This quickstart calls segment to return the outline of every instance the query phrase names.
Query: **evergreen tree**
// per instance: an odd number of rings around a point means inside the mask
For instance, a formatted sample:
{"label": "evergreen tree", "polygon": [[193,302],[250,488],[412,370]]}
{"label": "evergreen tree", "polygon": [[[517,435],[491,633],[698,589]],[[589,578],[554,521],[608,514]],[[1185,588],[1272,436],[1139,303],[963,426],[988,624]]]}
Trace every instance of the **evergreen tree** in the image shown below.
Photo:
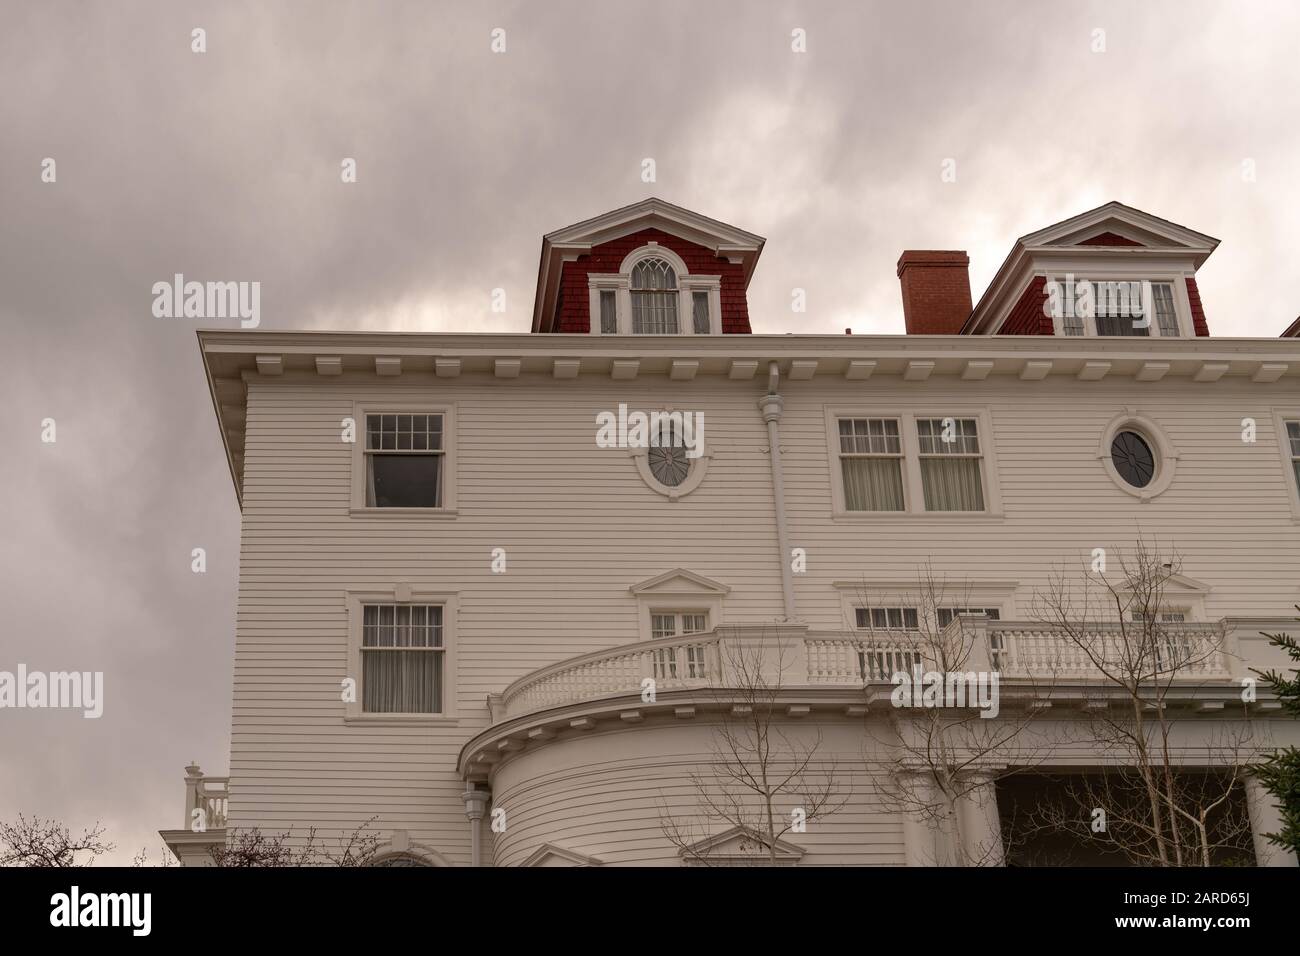
{"label": "evergreen tree", "polygon": [[[1274,752],[1263,761],[1251,767],[1251,771],[1276,801],[1280,810],[1283,824],[1280,832],[1267,834],[1270,842],[1300,854],[1300,750],[1294,745]],[[1292,667],[1289,679],[1276,670],[1255,671],[1276,695],[1287,713],[1300,719],[1300,668]],[[1264,634],[1273,645],[1286,651],[1291,660],[1300,664],[1300,644],[1289,634]]]}

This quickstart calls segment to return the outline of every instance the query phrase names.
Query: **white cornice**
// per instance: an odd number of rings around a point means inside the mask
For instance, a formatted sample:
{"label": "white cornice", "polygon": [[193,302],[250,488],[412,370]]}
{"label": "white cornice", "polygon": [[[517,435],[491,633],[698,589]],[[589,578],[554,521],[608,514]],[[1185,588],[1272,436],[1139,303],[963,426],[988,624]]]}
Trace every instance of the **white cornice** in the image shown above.
{"label": "white cornice", "polygon": [[1044,382],[1060,376],[1088,379],[1104,366],[1106,375],[1093,383],[1100,390],[1114,380],[1144,381],[1150,389],[1172,381],[1192,381],[1209,390],[1226,378],[1268,389],[1300,378],[1300,339],[1058,337],[1046,336],[874,336],[814,335],[598,336],[586,334],[436,334],[380,332],[298,332],[203,329],[197,333],[210,390],[236,490],[240,498],[246,384],[328,383],[344,387],[381,382],[447,387],[459,376],[474,376],[478,385],[538,375],[565,388],[581,387],[583,379],[647,380],[670,388],[713,377],[750,390],[758,370],[775,363],[793,390],[814,387],[815,380],[878,380],[894,376],[911,388],[924,389],[926,379],[950,377],[978,389],[983,381],[1006,375],[1027,382]]}

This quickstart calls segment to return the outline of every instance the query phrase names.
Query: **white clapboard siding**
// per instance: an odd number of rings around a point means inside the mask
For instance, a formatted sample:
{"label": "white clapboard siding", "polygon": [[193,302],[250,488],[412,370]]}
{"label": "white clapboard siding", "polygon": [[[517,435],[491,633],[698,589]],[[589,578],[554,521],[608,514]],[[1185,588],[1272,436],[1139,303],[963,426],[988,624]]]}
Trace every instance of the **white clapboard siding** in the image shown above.
{"label": "white clapboard siding", "polygon": [[[620,383],[592,375],[568,381],[527,374],[509,381],[471,373],[446,381],[408,375],[392,381],[353,376],[254,378],[249,383],[232,736],[230,825],[274,831],[349,830],[373,816],[382,835],[402,828],[455,864],[469,861],[469,835],[455,762],[462,744],[489,724],[486,698],[529,671],[573,655],[638,640],[638,604],[628,587],[680,566],[728,586],[723,609],[727,624],[774,622],[783,608],[766,431],[756,404],[767,383],[704,376],[686,383],[655,376]],[[1118,378],[1090,384],[1059,376],[1032,383],[1001,375],[973,383],[938,375],[920,383],[881,374],[861,383],[825,376],[781,385],[786,404],[781,433],[791,545],[808,550],[807,573],[795,576],[799,616],[814,629],[841,629],[845,612],[837,580],[910,581],[925,563],[953,583],[1019,582],[1014,599],[1023,609],[1053,567],[1080,560],[1094,548],[1127,549],[1140,534],[1178,548],[1186,575],[1210,585],[1206,615],[1287,615],[1300,595],[1300,546],[1271,410],[1295,401],[1291,384],[1258,385],[1233,377],[1208,386],[1175,377],[1149,384]],[[980,441],[996,452],[1004,515],[976,520],[926,516],[866,522],[833,519],[831,469],[838,467],[825,430],[826,406],[939,409],[985,407],[995,428]],[[345,725],[338,684],[347,674],[346,590],[390,589],[398,582],[457,595],[456,672],[445,676],[459,715],[454,723],[406,727]],[[456,403],[453,450],[458,514],[454,519],[378,519],[349,515],[352,447],[340,441],[339,423],[359,402]],[[530,847],[552,840],[584,806],[609,817],[599,850],[613,862],[661,861],[664,847],[652,817],[665,766],[698,760],[702,731],[684,729],[646,764],[628,760],[573,771],[562,783],[504,795],[518,804],[520,832],[500,839],[500,863],[520,863]],[[703,411],[711,460],[702,486],[674,503],[647,488],[626,452],[595,447],[596,414],[621,402],[633,409]],[[1160,424],[1182,455],[1173,486],[1147,504],[1117,489],[1096,459],[1102,428],[1127,406]],[[808,834],[809,861],[874,862],[901,859],[901,824],[863,797],[825,832]],[[534,748],[511,761],[529,761],[539,780],[564,770],[555,748]],[[509,573],[491,574],[491,550],[506,548]],[[1243,417],[1258,421],[1258,443],[1241,441]],[[593,851],[579,826],[576,851]]]}

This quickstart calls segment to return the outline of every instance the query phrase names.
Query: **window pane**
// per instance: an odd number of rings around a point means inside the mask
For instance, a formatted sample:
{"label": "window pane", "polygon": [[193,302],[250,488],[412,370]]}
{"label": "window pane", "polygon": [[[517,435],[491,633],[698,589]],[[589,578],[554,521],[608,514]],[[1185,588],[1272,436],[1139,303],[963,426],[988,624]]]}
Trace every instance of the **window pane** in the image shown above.
{"label": "window pane", "polygon": [[652,630],[651,639],[656,639],[674,636],[676,633],[676,616],[671,614],[664,615],[656,614],[651,617]]}
{"label": "window pane", "polygon": [[926,511],[984,511],[984,505],[979,458],[955,458],[933,457],[921,459],[920,464]]}
{"label": "window pane", "polygon": [[894,419],[839,419],[838,424],[841,454],[856,454],[895,455],[901,454],[901,446],[898,421]]}
{"label": "window pane", "polygon": [[845,502],[845,511],[902,511],[904,507],[902,472],[900,458],[845,457],[841,460]]}
{"label": "window pane", "polygon": [[995,608],[938,608],[937,613],[937,620],[940,628],[944,627],[958,615],[979,614],[984,614],[991,620],[998,620],[1000,615],[999,609]]}
{"label": "window pane", "polygon": [[677,334],[679,330],[677,310],[678,297],[676,292],[643,292],[633,291],[631,295],[633,312],[633,332],[637,334]]}
{"label": "window pane", "polygon": [[683,633],[701,633],[706,630],[705,615],[695,614],[690,614],[682,616]]}
{"label": "window pane", "polygon": [[1095,319],[1097,326],[1097,334],[1103,336],[1150,336],[1149,326],[1134,325],[1138,320],[1131,316],[1105,316],[1098,314]]}
{"label": "window pane", "polygon": [[441,471],[443,458],[441,454],[428,455],[408,454],[368,454],[368,507],[385,507],[435,508],[440,506]]}
{"label": "window pane", "polygon": [[889,607],[889,608],[855,608],[856,623],[858,627],[870,627],[876,629],[889,629],[896,630],[905,629],[914,630],[918,629],[918,612],[916,608]]}
{"label": "window pane", "polygon": [[1300,421],[1288,421],[1286,426],[1290,447],[1291,457],[1300,457]]}
{"label": "window pane", "polygon": [[693,308],[693,329],[696,334],[709,334],[711,330],[709,311],[709,297],[707,292],[694,292],[692,296]]}
{"label": "window pane", "polygon": [[[979,453],[979,441],[976,421],[972,419],[922,419],[917,422],[919,448],[921,455],[962,455]],[[945,421],[949,425],[945,429]]]}
{"label": "window pane", "polygon": [[615,334],[617,330],[616,307],[616,293],[612,291],[600,291],[600,330],[602,334]]}
{"label": "window pane", "polygon": [[362,651],[363,711],[369,713],[440,713],[442,709],[442,653],[434,651]]}
{"label": "window pane", "polygon": [[648,258],[640,261],[633,268],[630,278],[630,287],[634,290],[676,290],[677,286],[675,273],[671,266],[664,260],[659,258]]}
{"label": "window pane", "polygon": [[1151,287],[1154,303],[1155,317],[1161,336],[1175,336],[1180,335],[1175,310],[1172,286],[1167,283],[1154,283]]}

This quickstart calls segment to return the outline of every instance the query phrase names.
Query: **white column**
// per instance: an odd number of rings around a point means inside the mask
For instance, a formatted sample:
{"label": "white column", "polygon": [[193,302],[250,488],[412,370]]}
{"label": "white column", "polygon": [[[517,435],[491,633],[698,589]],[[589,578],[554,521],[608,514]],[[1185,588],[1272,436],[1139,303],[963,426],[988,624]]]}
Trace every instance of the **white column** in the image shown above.
{"label": "white column", "polygon": [[1244,779],[1248,814],[1257,861],[1257,865],[1271,867],[1297,867],[1297,858],[1295,854],[1269,841],[1264,834],[1281,832],[1282,824],[1281,814],[1276,804],[1277,799],[1254,777],[1247,775]]}
{"label": "white column", "polygon": [[934,805],[936,797],[933,780],[927,770],[907,770],[898,772],[896,783],[900,796],[903,821],[904,855],[905,865],[911,867],[949,865],[951,861],[947,848],[948,838],[942,823],[935,814],[922,809],[928,805]]}
{"label": "white column", "polygon": [[182,829],[189,831],[193,822],[192,811],[200,806],[199,793],[199,787],[204,774],[197,763],[192,763],[186,767],[185,788],[185,808]]}
{"label": "white column", "polygon": [[1005,862],[995,784],[996,777],[990,773],[977,773],[967,778],[965,786],[972,788],[961,798],[959,810],[965,858],[964,865],[985,866],[1004,866]]}

